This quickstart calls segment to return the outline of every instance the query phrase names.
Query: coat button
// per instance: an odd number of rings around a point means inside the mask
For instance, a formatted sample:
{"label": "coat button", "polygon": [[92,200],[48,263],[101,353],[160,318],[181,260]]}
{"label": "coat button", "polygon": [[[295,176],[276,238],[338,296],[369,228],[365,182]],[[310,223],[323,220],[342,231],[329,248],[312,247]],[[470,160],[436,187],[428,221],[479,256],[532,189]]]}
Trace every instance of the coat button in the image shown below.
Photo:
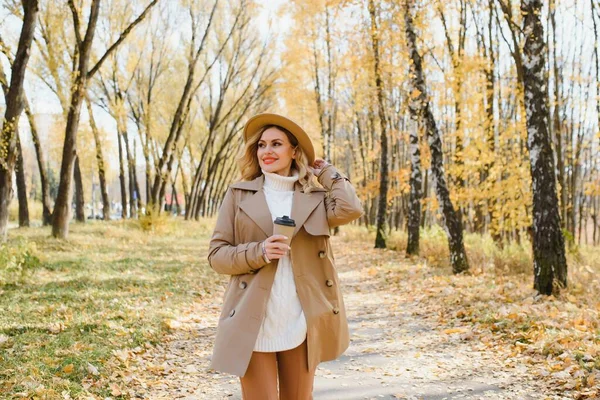
{"label": "coat button", "polygon": [[320,251],[319,253],[319,257],[321,258],[325,258],[326,256],[326,255],[325,251]]}
{"label": "coat button", "polygon": [[333,307],[333,313],[335,314],[339,314],[339,310],[336,306],[334,309]]}
{"label": "coat button", "polygon": [[235,309],[232,309],[230,313],[229,314],[230,318],[231,316],[232,318],[235,313]]}
{"label": "coat button", "polygon": [[245,289],[247,286],[247,282],[243,281],[242,280],[239,284],[239,288],[241,289]]}
{"label": "coat button", "polygon": [[329,279],[327,280],[326,281],[326,286],[331,287],[333,286],[333,281]]}

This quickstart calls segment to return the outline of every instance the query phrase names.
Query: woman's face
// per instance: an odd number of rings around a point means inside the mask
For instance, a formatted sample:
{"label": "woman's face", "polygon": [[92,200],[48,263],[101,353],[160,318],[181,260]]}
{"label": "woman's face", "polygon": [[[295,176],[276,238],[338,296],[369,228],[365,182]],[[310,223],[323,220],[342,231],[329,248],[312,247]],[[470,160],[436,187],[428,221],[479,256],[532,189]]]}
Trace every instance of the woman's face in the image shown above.
{"label": "woman's face", "polygon": [[286,134],[275,127],[271,127],[264,131],[258,143],[257,154],[260,167],[267,172],[275,173],[285,176],[290,176],[291,165],[295,155],[295,151]]}

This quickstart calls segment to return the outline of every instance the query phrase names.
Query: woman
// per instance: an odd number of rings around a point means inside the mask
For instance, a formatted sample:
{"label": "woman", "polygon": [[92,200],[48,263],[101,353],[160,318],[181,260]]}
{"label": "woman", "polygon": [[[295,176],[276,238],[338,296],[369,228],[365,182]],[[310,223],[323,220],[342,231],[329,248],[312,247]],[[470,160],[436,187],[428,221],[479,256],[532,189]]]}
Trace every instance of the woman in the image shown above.
{"label": "woman", "polygon": [[[245,149],[239,161],[242,180],[229,186],[221,205],[215,229],[209,245],[208,262],[216,272],[231,276],[224,298],[223,308],[218,324],[211,367],[216,370],[240,376],[243,399],[278,399],[277,380],[281,399],[311,399],[315,371],[319,362],[334,359],[343,353],[349,344],[348,326],[329,239],[329,229],[352,221],[362,216],[362,206],[349,180],[324,160],[316,159],[312,142],[302,128],[287,118],[274,114],[260,114],[251,118],[244,127]],[[273,234],[273,219],[289,215],[296,223],[289,247],[285,236]],[[323,187],[315,185],[314,176]]]}

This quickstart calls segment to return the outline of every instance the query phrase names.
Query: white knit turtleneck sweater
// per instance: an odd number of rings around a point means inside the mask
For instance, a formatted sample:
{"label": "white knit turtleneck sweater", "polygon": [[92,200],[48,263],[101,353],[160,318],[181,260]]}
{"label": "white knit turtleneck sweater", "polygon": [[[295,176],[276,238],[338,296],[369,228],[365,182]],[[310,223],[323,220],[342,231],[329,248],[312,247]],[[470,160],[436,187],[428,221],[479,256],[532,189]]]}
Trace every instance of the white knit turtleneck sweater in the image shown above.
{"label": "white knit turtleneck sweater", "polygon": [[[266,352],[274,352],[288,350],[298,346],[306,339],[307,327],[305,317],[297,293],[289,252],[287,255],[279,259],[274,281],[267,304],[266,314],[259,331],[258,337],[253,351]],[[293,171],[294,175],[287,177],[263,171],[265,178],[263,188],[268,206],[273,220],[284,215],[290,216],[292,207],[294,185],[298,178],[297,171]]]}

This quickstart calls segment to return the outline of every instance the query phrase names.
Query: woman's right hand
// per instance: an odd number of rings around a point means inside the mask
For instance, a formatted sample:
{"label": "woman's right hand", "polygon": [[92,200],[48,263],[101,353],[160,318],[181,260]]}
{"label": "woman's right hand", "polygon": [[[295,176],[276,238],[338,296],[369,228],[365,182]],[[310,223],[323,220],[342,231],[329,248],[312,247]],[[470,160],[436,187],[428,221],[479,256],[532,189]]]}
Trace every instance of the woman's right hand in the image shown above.
{"label": "woman's right hand", "polygon": [[325,160],[320,158],[316,158],[314,161],[312,166],[308,166],[309,171],[313,173],[316,176],[318,176],[322,170],[330,164],[326,161]]}
{"label": "woman's right hand", "polygon": [[287,237],[283,235],[273,235],[264,240],[264,246],[266,253],[267,258],[270,260],[279,259],[285,256],[291,247],[286,243]]}

